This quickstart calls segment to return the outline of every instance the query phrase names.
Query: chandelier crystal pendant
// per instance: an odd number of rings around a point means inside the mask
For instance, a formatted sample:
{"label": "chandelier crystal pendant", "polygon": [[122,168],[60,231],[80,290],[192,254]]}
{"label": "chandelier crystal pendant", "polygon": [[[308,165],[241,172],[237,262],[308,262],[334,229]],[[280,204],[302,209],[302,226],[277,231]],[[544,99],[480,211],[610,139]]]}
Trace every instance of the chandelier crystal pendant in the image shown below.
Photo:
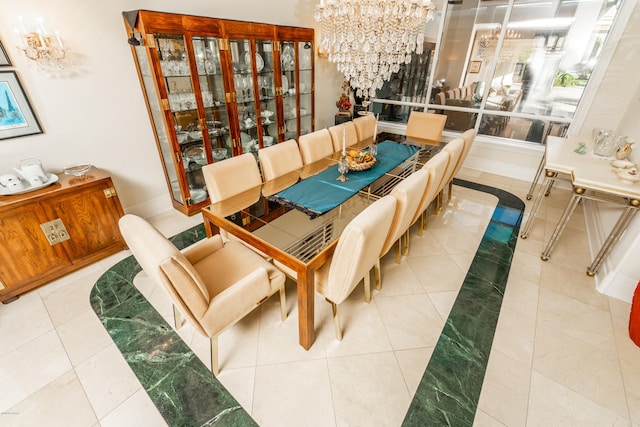
{"label": "chandelier crystal pendant", "polygon": [[384,81],[388,81],[393,74],[398,72],[401,64],[409,64],[412,53],[422,54],[424,44],[424,34],[426,23],[433,18],[434,7],[429,0],[321,0],[320,4],[316,6],[314,18],[321,26],[320,52],[327,54],[329,61],[336,63],[338,68],[358,96],[367,99],[374,96],[376,90],[382,88]]}

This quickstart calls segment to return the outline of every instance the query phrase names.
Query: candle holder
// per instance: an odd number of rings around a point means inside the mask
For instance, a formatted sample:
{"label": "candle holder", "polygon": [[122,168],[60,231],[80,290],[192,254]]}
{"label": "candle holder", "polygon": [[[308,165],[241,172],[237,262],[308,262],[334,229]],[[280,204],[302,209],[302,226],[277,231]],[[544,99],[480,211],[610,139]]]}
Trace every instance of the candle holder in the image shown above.
{"label": "candle holder", "polygon": [[369,150],[371,154],[375,157],[377,157],[377,143],[375,139],[374,137],[374,139],[369,147]]}
{"label": "candle holder", "polygon": [[346,158],[346,152],[343,152],[338,165],[338,171],[340,172],[340,176],[336,178],[338,181],[343,182],[347,181],[349,178],[344,175],[349,172],[349,170]]}

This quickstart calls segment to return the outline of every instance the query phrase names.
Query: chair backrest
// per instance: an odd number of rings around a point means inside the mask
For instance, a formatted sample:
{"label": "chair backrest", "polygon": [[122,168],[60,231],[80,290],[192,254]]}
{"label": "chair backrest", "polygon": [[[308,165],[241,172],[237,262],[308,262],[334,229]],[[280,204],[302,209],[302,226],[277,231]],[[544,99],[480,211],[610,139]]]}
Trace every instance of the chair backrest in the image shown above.
{"label": "chair backrest", "polygon": [[243,192],[251,188],[261,185],[262,181],[259,168],[254,156],[250,153],[246,153],[241,155],[203,166],[202,170],[206,186],[212,203],[227,199]]}
{"label": "chair backrest", "polygon": [[327,289],[323,289],[323,294],[331,301],[338,304],[346,299],[364,276],[373,268],[378,259],[396,209],[396,201],[393,196],[388,195],[376,201],[355,217],[345,228],[341,235],[332,259],[327,281]]}
{"label": "chair backrest", "polygon": [[[181,252],[163,235],[154,227],[143,219],[135,215],[126,214],[119,221],[119,227],[122,235],[133,255],[147,275],[156,283],[163,287],[168,293],[174,304],[179,307],[181,312],[187,316],[193,324],[201,333],[205,334],[198,320],[204,315],[208,306],[210,297],[207,290],[197,272]],[[184,280],[171,280],[172,274],[167,274],[166,267],[169,263],[173,265],[181,272],[180,277],[184,277]]]}
{"label": "chair backrest", "polygon": [[444,176],[444,180],[440,183],[440,187],[438,191],[442,190],[453,178],[456,171],[456,167],[458,162],[461,157],[464,146],[464,141],[462,138],[458,137],[449,142],[442,150],[449,153],[449,160]]}
{"label": "chair backrest", "polygon": [[455,166],[452,174],[451,175],[451,180],[455,176],[463,164],[468,154],[477,134],[476,130],[472,128],[465,131],[460,137],[463,140],[464,144],[462,151]]}
{"label": "chair backrest", "polygon": [[368,141],[372,141],[376,130],[376,124],[377,122],[376,117],[372,114],[367,114],[356,118],[352,121],[356,128],[357,136],[359,142]]}
{"label": "chair backrest", "polygon": [[453,89],[451,89],[445,92],[447,100],[448,99],[453,99],[455,98],[455,94]]}
{"label": "chair backrest", "polygon": [[474,129],[473,128],[466,130],[460,137],[463,139],[464,143],[464,147],[462,156],[464,162],[464,158],[466,158],[475,139],[478,132]]}
{"label": "chair backrest", "polygon": [[267,147],[258,150],[258,155],[263,178],[266,181],[279,177],[295,170],[303,166],[302,159],[297,142],[292,139],[284,142]]}
{"label": "chair backrest", "polygon": [[406,178],[394,187],[390,194],[396,199],[396,208],[391,226],[380,255],[381,256],[385,255],[402,234],[409,228],[420,204],[428,182],[428,174],[426,169],[421,169]]}
{"label": "chair backrest", "polygon": [[310,133],[300,136],[299,141],[299,147],[303,163],[308,164],[326,157],[330,156],[334,151],[330,133],[327,129],[321,129]]}
{"label": "chair backrest", "polygon": [[458,87],[453,89],[454,94],[454,98],[456,99],[460,99],[461,97],[461,89]]}
{"label": "chair backrest", "polygon": [[411,111],[407,124],[406,133],[407,140],[421,142],[424,140],[436,142],[440,142],[447,117],[446,115],[440,114],[428,113],[416,111]]}
{"label": "chair backrest", "polygon": [[334,152],[341,152],[343,147],[343,139],[347,140],[346,141],[346,147],[352,146],[358,142],[358,137],[355,125],[352,121],[350,121],[328,128],[332,139]]}
{"label": "chair backrest", "polygon": [[436,104],[445,105],[446,103],[446,96],[444,92],[438,92],[440,93],[436,94],[435,101]]}
{"label": "chair backrest", "polygon": [[426,162],[422,169],[426,170],[429,176],[426,188],[421,200],[421,201],[411,222],[412,225],[420,216],[422,212],[426,210],[429,205],[436,197],[439,191],[439,186],[444,177],[449,160],[449,156],[448,152],[442,150]]}

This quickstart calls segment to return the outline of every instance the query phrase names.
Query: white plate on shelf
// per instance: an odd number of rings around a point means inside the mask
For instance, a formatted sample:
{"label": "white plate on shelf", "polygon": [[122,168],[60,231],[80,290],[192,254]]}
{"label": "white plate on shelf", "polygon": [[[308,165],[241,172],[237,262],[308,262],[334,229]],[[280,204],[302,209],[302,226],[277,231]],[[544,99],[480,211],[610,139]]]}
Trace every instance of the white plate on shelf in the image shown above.
{"label": "white plate on shelf", "polygon": [[39,185],[33,186],[23,180],[24,187],[20,189],[16,190],[10,190],[0,184],[0,195],[16,195],[25,193],[37,190],[48,186],[58,181],[58,176],[54,174],[48,173],[48,180]]}
{"label": "white plate on shelf", "polygon": [[283,92],[288,92],[289,88],[289,84],[287,76],[283,74],[282,77],[282,84]]}
{"label": "white plate on shelf", "polygon": [[277,123],[273,123],[268,126],[268,131],[269,135],[274,136],[278,135],[277,127]]}
{"label": "white plate on shelf", "polygon": [[[264,67],[264,61],[262,57],[259,53],[255,53],[256,66],[257,72],[261,72]],[[251,65],[250,58],[250,53],[248,50],[244,55],[244,63],[248,65],[249,66]]]}

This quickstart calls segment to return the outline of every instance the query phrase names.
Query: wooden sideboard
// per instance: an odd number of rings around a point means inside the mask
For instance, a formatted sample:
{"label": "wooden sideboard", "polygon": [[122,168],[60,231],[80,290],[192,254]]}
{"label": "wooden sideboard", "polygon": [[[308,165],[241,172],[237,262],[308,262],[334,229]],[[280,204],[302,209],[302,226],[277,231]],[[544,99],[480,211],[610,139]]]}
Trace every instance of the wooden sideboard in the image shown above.
{"label": "wooden sideboard", "polygon": [[96,261],[126,248],[118,227],[118,220],[124,213],[111,178],[106,172],[94,167],[82,179],[59,174],[59,180],[50,186],[24,194],[9,196],[0,196],[0,301],[6,302],[27,291],[42,285]]}

